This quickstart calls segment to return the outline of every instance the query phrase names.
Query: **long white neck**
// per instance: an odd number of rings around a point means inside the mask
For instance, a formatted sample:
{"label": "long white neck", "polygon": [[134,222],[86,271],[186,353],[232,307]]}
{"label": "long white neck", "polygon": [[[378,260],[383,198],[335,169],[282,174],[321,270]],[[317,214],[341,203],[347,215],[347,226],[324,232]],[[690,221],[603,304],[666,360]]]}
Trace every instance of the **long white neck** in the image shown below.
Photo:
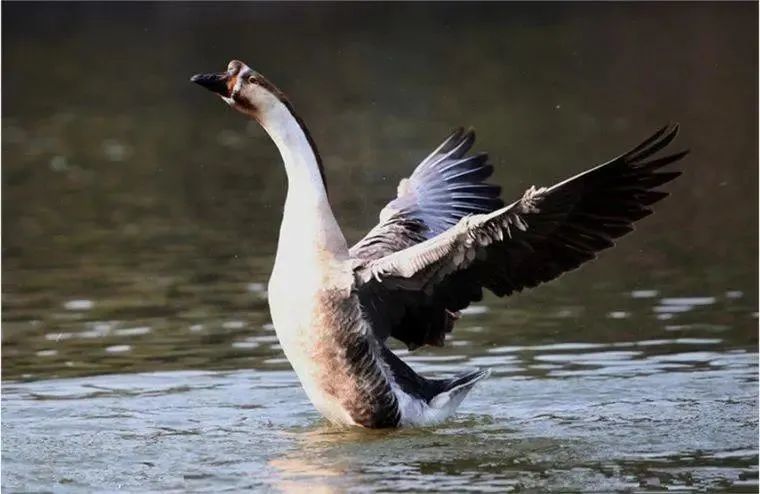
{"label": "long white neck", "polygon": [[289,248],[302,250],[310,246],[314,247],[321,253],[329,253],[341,257],[347,255],[347,244],[330,207],[317,155],[306,132],[290,108],[277,99],[258,115],[258,120],[270,136],[278,148],[283,159],[288,181],[288,189],[284,209],[278,249],[278,255]]}
{"label": "long white neck", "polygon": [[283,159],[288,179],[288,197],[297,194],[315,202],[327,202],[327,195],[325,185],[322,179],[317,157],[305,133],[298,121],[285,104],[279,102],[268,110],[260,118],[260,122],[278,148]]}

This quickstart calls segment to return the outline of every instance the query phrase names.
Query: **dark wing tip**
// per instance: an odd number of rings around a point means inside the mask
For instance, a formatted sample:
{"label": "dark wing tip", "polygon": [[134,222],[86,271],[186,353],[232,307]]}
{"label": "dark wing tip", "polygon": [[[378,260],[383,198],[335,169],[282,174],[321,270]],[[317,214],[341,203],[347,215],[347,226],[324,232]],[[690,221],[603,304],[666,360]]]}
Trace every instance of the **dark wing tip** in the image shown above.
{"label": "dark wing tip", "polygon": [[671,130],[667,133],[670,134],[677,135],[677,132],[678,134],[680,128],[680,124],[677,122],[668,122],[664,127],[664,129],[669,129]]}
{"label": "dark wing tip", "polygon": [[461,126],[459,126],[452,130],[452,131],[449,136],[445,141],[446,142],[459,142],[465,134],[465,128]]}
{"label": "dark wing tip", "polygon": [[449,135],[431,154],[426,160],[423,160],[423,162],[433,157],[438,154],[444,154],[449,151],[457,145],[462,139],[465,133],[465,129],[461,126],[454,129]]}
{"label": "dark wing tip", "polygon": [[679,132],[680,128],[680,124],[677,122],[668,122],[652,137],[656,136],[661,137],[659,136],[664,136],[664,138],[674,138]]}
{"label": "dark wing tip", "polygon": [[466,131],[465,135],[472,139],[471,145],[472,143],[473,145],[476,140],[476,132],[473,126],[469,126]]}
{"label": "dark wing tip", "polygon": [[680,131],[680,125],[677,121],[666,125],[666,137],[662,140],[667,142],[663,146],[663,147],[668,144],[676,138]]}
{"label": "dark wing tip", "polygon": [[681,151],[668,155],[660,159],[663,163],[668,164],[674,163],[681,160],[685,157],[690,154],[691,150],[690,149],[686,149]]}
{"label": "dark wing tip", "polygon": [[691,153],[691,149],[686,148],[688,149],[683,150],[672,155],[673,161],[677,161],[685,157]]}
{"label": "dark wing tip", "polygon": [[462,138],[462,134],[464,134],[464,127],[460,126],[451,131],[451,133],[448,137],[452,137],[456,136],[456,140],[458,140]]}
{"label": "dark wing tip", "polygon": [[678,123],[668,123],[631,150],[621,157],[629,164],[638,164],[655,154],[670,144],[675,138],[679,132],[680,126]]}

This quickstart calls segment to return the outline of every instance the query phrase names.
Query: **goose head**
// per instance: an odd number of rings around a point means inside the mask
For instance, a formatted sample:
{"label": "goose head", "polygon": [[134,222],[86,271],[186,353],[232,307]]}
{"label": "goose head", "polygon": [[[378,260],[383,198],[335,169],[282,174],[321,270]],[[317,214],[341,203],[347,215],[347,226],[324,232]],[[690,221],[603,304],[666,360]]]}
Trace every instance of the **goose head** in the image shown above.
{"label": "goose head", "polygon": [[259,73],[253,70],[244,63],[238,60],[229,61],[226,72],[196,74],[190,80],[217,94],[231,107],[261,122],[272,109],[287,101],[284,94]]}
{"label": "goose head", "polygon": [[309,182],[316,185],[313,189],[326,198],[326,186],[321,159],[316,145],[302,119],[296,114],[286,96],[275,86],[260,74],[238,60],[233,60],[228,64],[226,72],[195,74],[191,80],[216,94],[231,107],[256,120],[270,136],[279,149],[290,178],[291,171],[297,168],[296,164],[306,164],[303,168],[307,173]]}

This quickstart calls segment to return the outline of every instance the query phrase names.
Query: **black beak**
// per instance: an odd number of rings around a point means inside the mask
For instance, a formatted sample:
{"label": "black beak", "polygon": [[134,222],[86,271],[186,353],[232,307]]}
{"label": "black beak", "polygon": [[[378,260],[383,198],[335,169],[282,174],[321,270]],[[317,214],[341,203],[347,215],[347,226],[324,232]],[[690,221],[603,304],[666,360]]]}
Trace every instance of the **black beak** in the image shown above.
{"label": "black beak", "polygon": [[189,80],[200,85],[211,91],[216,93],[224,97],[230,97],[230,90],[228,84],[230,77],[228,73],[225,72],[221,73],[196,74]]}

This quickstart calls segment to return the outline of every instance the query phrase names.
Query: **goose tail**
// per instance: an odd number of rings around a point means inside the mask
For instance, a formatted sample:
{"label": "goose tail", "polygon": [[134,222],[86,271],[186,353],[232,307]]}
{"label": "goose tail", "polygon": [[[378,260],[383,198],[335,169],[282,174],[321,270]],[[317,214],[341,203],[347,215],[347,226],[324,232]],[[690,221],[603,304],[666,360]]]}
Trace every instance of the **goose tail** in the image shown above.
{"label": "goose tail", "polygon": [[478,381],[487,377],[490,375],[490,369],[479,369],[470,371],[448,379],[442,391],[430,399],[429,404],[431,408],[442,410],[447,410],[450,414],[459,406],[464,398]]}

